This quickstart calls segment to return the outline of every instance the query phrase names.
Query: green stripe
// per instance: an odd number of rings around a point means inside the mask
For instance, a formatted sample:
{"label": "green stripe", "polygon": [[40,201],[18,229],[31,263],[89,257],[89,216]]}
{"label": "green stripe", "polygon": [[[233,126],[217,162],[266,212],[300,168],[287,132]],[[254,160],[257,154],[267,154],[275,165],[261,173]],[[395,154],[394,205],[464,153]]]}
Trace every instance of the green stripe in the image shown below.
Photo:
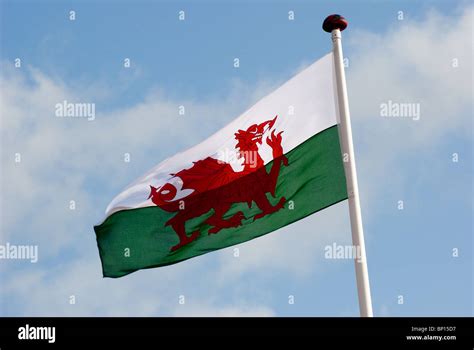
{"label": "green stripe", "polygon": [[[178,243],[178,238],[171,227],[163,224],[176,214],[169,213],[156,206],[120,211],[113,214],[102,224],[94,227],[96,234],[103,270],[104,277],[120,277],[140,269],[170,265],[203,254],[247,241],[266,234],[341,201],[347,198],[345,178],[340,150],[337,126],[333,126],[319,133],[286,154],[289,162],[288,166],[282,166],[278,180],[275,198],[267,195],[272,204],[276,204],[280,197],[285,196],[287,201],[283,209],[253,222],[253,216],[261,211],[254,202],[249,210],[247,203],[235,203],[225,217],[229,217],[240,210],[244,212],[246,218],[239,227],[224,229],[217,234],[207,235],[210,226],[203,222],[213,214],[212,210],[200,217],[192,219],[186,223],[186,232],[190,233],[199,228],[201,236],[193,242],[171,253],[170,248]],[[266,165],[268,172],[273,164]]]}

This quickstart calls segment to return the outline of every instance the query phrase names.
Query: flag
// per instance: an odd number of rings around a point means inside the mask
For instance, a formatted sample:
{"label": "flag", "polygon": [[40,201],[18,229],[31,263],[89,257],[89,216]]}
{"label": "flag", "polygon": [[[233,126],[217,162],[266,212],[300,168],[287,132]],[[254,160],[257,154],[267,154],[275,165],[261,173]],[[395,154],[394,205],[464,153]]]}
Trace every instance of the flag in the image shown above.
{"label": "flag", "polygon": [[[105,277],[120,277],[140,269],[169,265],[216,250],[244,242],[264,235],[346,199],[347,191],[338,133],[334,76],[333,55],[330,53],[308,67],[261,100],[225,127],[199,144],[163,161],[123,190],[108,206],[102,223],[94,227]],[[298,232],[292,232],[296,241]]]}

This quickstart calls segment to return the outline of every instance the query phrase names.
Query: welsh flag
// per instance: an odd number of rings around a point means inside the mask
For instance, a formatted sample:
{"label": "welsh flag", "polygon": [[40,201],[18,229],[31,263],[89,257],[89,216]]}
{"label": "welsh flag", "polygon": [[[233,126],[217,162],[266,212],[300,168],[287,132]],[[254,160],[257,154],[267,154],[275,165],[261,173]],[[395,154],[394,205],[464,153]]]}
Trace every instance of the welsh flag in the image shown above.
{"label": "welsh flag", "polygon": [[170,265],[213,251],[247,241],[267,234],[348,198],[338,133],[333,57],[330,53],[311,65],[253,106],[225,127],[198,145],[163,161],[123,190],[108,206],[102,223],[94,227],[96,233],[104,277],[120,277],[141,269]]}

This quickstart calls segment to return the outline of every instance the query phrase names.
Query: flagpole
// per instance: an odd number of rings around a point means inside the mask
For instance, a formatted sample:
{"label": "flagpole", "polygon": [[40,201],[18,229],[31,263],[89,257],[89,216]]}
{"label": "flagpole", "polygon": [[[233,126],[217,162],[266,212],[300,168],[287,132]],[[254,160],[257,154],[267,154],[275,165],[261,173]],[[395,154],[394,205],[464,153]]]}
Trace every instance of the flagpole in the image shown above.
{"label": "flagpole", "polygon": [[341,38],[341,33],[347,26],[347,22],[342,16],[336,15],[330,15],[325,20],[323,24],[323,29],[327,32],[331,33],[333,44],[333,52],[337,92],[337,99],[339,114],[339,132],[341,143],[341,148],[343,156],[346,179],[353,246],[359,249],[360,255],[356,254],[355,261],[355,268],[359,303],[360,317],[373,317],[369,280],[361,213],[360,206],[358,185],[355,162],[349,109],[344,68]]}

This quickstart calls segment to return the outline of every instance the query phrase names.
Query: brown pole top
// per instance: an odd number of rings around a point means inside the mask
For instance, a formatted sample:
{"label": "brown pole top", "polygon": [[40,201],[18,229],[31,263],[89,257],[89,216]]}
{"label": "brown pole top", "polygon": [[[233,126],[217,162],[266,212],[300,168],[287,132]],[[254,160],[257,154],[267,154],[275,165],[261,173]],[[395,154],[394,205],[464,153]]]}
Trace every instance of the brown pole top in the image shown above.
{"label": "brown pole top", "polygon": [[348,24],[347,20],[343,17],[337,14],[332,14],[327,17],[324,21],[322,27],[324,31],[331,33],[333,30],[338,29],[342,31],[346,28]]}

